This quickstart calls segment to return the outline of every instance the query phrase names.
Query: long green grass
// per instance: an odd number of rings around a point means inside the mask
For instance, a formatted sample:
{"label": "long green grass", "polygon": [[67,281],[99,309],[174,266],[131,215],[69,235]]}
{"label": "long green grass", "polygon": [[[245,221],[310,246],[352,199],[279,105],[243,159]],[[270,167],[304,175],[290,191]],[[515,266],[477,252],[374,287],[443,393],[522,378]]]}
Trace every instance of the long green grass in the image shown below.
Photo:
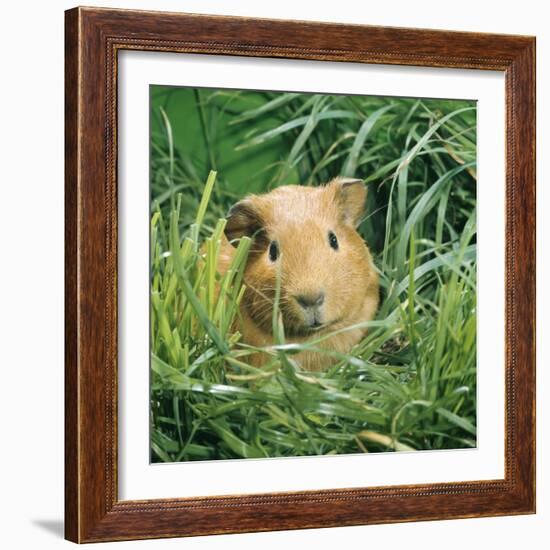
{"label": "long green grass", "polygon": [[[476,446],[476,111],[474,102],[284,93],[225,91],[152,87],[151,186],[151,460],[159,462],[461,448]],[[381,307],[364,340],[347,356],[339,356],[337,364],[325,373],[303,372],[292,358],[300,351],[316,344],[288,345],[275,307],[273,319],[276,344],[267,350],[273,359],[261,370],[248,365],[246,356],[255,350],[243,344],[234,324],[243,290],[243,273],[250,241],[242,239],[230,270],[221,279],[215,268],[228,207],[248,192],[261,192],[286,183],[321,184],[340,174],[363,178],[370,188],[366,213],[359,230],[374,253],[381,284]]]}

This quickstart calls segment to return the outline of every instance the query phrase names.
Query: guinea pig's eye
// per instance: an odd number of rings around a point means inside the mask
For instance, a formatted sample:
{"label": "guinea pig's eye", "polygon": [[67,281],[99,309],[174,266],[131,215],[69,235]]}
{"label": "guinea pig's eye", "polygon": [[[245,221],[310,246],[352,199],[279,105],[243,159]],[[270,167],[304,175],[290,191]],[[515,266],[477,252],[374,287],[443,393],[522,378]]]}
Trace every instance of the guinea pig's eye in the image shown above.
{"label": "guinea pig's eye", "polygon": [[334,250],[338,250],[339,248],[338,240],[335,234],[331,231],[329,231],[328,236],[329,244]]}
{"label": "guinea pig's eye", "polygon": [[278,244],[276,241],[272,241],[269,246],[269,257],[272,262],[276,261],[279,255],[279,249]]}

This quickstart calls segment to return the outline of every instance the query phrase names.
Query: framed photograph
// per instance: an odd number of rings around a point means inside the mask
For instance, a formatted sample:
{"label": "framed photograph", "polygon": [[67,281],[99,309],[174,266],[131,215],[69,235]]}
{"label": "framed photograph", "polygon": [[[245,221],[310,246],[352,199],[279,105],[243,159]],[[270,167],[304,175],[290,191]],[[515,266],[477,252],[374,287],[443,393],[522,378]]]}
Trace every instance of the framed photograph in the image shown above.
{"label": "framed photograph", "polygon": [[75,7],[66,12],[66,535],[74,543],[535,513],[535,41],[532,37]]}

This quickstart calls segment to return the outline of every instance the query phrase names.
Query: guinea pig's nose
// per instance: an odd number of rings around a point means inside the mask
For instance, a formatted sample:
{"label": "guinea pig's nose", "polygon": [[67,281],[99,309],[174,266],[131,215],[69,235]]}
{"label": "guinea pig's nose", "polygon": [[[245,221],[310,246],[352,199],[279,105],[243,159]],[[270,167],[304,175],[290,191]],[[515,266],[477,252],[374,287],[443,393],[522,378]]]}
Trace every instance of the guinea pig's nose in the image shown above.
{"label": "guinea pig's nose", "polygon": [[302,294],[295,296],[296,300],[301,307],[305,309],[322,305],[325,297],[324,292],[321,291],[317,293],[312,293]]}

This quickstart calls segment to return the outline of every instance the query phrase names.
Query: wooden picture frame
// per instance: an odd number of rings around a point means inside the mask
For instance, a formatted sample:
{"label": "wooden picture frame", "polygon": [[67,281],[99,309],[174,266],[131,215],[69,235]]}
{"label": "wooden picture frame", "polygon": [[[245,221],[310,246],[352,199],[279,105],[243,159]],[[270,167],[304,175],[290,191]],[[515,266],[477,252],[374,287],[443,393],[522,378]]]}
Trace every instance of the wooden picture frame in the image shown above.
{"label": "wooden picture frame", "polygon": [[[66,287],[65,418],[66,464],[65,522],[66,538],[75,542],[89,542],[290,529],[535,513],[535,41],[534,37],[228,17],[88,8],[76,8],[66,12],[66,169],[66,250],[65,283]],[[236,56],[249,56],[414,66],[466,68],[504,72],[506,85],[506,227],[505,478],[467,482],[208,497],[120,502],[117,492],[117,88],[117,53],[125,49]]]}

